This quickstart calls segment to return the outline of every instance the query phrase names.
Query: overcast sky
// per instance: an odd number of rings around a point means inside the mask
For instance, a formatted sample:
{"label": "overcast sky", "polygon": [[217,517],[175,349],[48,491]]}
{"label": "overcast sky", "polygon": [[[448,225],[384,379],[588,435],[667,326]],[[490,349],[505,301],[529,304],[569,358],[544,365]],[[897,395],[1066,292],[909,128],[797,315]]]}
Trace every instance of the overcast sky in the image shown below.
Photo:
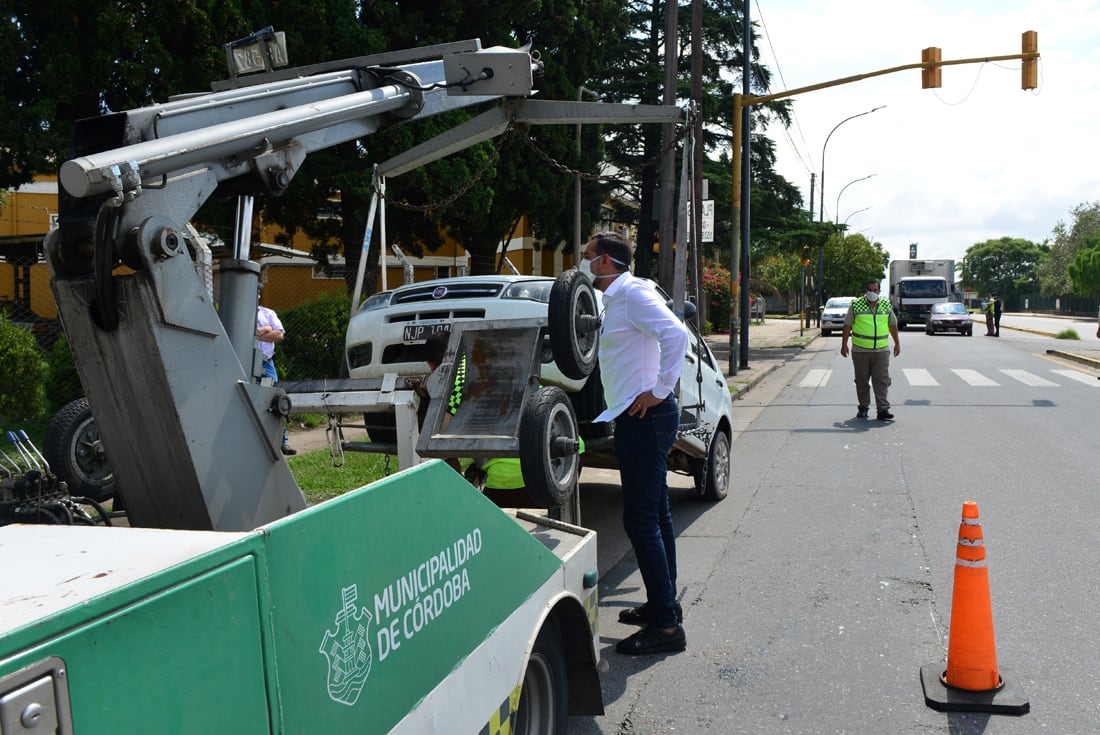
{"label": "overcast sky", "polygon": [[[750,11],[761,32],[761,53],[773,76],[773,91],[787,90],[921,61],[921,49],[938,45],[945,61],[1020,53],[1022,32],[1038,31],[1039,89],[1021,91],[1019,60],[943,67],[941,89],[921,89],[920,69],[907,70],[794,97],[795,123],[786,134],[778,124],[768,128],[777,145],[778,171],[809,196],[811,170],[821,175],[823,145],[831,130],[844,119],[880,106],[885,108],[843,123],[832,135],[825,150],[824,215],[884,245],[893,258],[909,258],[909,244],[918,243],[918,258],[961,258],[972,244],[1006,236],[1043,243],[1059,220],[1070,223],[1073,207],[1100,199],[1100,0],[911,0],[901,3],[872,0],[757,0]],[[815,191],[814,214],[819,217],[820,178]]]}

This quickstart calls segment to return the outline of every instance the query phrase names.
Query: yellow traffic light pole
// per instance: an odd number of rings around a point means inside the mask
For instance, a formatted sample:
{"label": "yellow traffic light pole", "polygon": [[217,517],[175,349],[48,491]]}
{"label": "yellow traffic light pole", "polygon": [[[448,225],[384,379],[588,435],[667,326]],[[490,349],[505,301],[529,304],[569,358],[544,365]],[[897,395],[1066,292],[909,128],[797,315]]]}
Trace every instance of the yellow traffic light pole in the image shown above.
{"label": "yellow traffic light pole", "polygon": [[[922,69],[922,88],[940,88],[940,67],[1021,59],[1021,89],[1028,90],[1037,88],[1037,63],[1039,56],[1036,30],[1022,33],[1022,52],[1017,54],[949,60],[941,60],[939,47],[932,47],[922,50],[922,61],[838,79],[767,95],[734,94],[732,164],[732,212],[731,221],[733,233],[731,261],[736,267],[731,270],[731,293],[730,314],[731,324],[736,324],[739,306],[745,295],[740,293],[741,209],[742,109],[755,105],[796,96],[801,94],[907,70]],[[730,361],[732,366],[735,359],[736,345],[731,345]],[[747,340],[748,334],[742,334],[740,339]]]}

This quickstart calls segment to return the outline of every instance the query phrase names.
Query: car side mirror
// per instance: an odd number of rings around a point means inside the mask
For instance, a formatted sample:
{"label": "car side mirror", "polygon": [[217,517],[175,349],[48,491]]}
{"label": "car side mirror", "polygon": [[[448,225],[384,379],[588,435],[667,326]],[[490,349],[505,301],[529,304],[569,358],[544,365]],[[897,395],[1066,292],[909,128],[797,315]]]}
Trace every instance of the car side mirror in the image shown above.
{"label": "car side mirror", "polygon": [[[684,313],[681,317],[681,321],[687,321],[694,320],[697,314],[697,307],[692,301],[684,301]],[[674,307],[674,301],[671,299],[666,302],[667,307],[676,314]]]}

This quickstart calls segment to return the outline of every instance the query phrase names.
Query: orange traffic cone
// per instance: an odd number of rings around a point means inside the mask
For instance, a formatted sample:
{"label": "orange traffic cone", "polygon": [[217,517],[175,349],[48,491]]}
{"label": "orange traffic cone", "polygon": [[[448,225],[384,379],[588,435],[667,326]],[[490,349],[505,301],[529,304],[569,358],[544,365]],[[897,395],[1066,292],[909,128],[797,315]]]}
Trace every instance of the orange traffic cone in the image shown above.
{"label": "orange traffic cone", "polygon": [[958,537],[946,671],[943,664],[929,664],[921,668],[921,678],[927,705],[937,710],[999,713],[1020,715],[1029,712],[1029,703],[1014,678],[1006,671],[998,671],[986,556],[977,503],[970,501],[964,503]]}

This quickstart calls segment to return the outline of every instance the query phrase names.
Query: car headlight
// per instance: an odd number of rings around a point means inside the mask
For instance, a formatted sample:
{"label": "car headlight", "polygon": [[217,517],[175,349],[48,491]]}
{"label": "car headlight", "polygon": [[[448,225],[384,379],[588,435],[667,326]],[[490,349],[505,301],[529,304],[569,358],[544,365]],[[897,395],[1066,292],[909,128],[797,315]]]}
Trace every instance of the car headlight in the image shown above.
{"label": "car headlight", "polygon": [[509,285],[502,293],[502,299],[517,299],[537,301],[543,303],[548,303],[551,290],[554,284],[554,280],[544,280],[540,281],[520,281]]}
{"label": "car headlight", "polygon": [[388,307],[391,301],[392,291],[386,291],[373,295],[364,301],[357,311],[357,313],[363,313]]}

